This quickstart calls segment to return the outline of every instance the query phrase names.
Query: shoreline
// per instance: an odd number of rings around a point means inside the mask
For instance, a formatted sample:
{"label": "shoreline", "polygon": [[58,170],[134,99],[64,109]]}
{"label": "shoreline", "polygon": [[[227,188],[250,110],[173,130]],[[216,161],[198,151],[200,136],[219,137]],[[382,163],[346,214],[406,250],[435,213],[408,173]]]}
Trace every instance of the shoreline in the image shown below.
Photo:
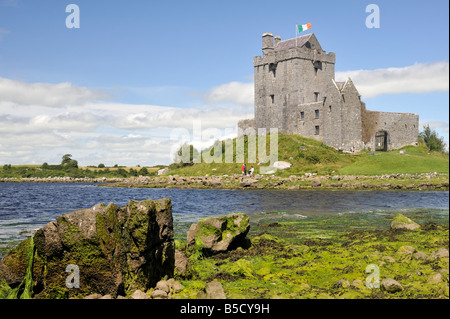
{"label": "shoreline", "polygon": [[218,176],[214,175],[193,176],[168,175],[153,177],[145,176],[125,178],[95,178],[53,177],[39,178],[35,177],[25,178],[0,178],[0,183],[94,183],[101,187],[148,188],[206,189],[225,189],[229,190],[242,189],[274,189],[297,190],[309,189],[320,190],[411,190],[415,191],[430,190],[449,191],[449,179],[448,174],[431,173],[411,174],[395,174],[368,176],[364,175],[318,175],[314,173],[307,173],[303,175],[292,175],[288,177],[256,175],[254,177],[244,176],[236,174],[231,176],[225,175]]}

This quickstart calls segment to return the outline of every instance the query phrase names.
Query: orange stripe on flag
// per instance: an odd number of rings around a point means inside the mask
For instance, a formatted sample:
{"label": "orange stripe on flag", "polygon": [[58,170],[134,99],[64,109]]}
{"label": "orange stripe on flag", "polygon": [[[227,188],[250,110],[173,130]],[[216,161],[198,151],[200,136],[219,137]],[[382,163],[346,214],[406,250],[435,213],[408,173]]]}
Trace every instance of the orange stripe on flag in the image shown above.
{"label": "orange stripe on flag", "polygon": [[311,23],[307,23],[306,25],[308,29],[311,28]]}

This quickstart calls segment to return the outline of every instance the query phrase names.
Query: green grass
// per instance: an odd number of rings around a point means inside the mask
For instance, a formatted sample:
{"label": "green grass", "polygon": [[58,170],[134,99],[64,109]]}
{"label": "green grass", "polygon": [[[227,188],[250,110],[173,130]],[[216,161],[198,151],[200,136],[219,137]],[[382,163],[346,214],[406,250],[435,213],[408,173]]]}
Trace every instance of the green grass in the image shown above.
{"label": "green grass", "polygon": [[364,152],[356,156],[356,161],[352,164],[344,167],[339,170],[339,174],[348,175],[376,175],[401,173],[408,174],[434,172],[441,173],[449,173],[449,155],[437,152],[428,153],[426,149],[412,146],[408,146],[401,149],[407,154],[402,155],[399,150],[384,152],[376,152],[374,156],[367,152]]}
{"label": "green grass", "polygon": [[[384,152],[371,152],[363,151],[355,155],[341,152],[329,147],[318,141],[295,135],[278,134],[278,161],[288,161],[292,165],[289,169],[276,171],[276,175],[286,177],[293,175],[302,175],[306,173],[316,173],[320,175],[331,175],[335,174],[348,175],[372,175],[395,174],[409,174],[435,172],[449,174],[449,155],[438,152],[430,152],[424,147],[407,146],[401,149],[406,152],[403,156],[399,150]],[[236,139],[233,139],[234,150],[233,157],[233,163],[200,163],[181,167],[174,164],[170,165],[171,170],[169,174],[174,175],[193,176],[216,175],[226,175],[241,174],[241,163],[236,161]],[[244,150],[245,160],[248,170],[251,166],[255,166],[255,173],[260,173],[258,164],[262,159],[257,156],[256,163],[248,163],[248,137],[244,141]],[[267,154],[270,150],[269,138],[266,138],[266,145]],[[212,152],[212,147],[201,153]],[[224,162],[224,154],[222,160],[218,159],[219,162]],[[222,144],[223,154],[225,149]]]}
{"label": "green grass", "polygon": [[[316,173],[320,175],[372,175],[395,174],[411,174],[435,172],[449,174],[449,155],[438,152],[430,152],[423,146],[408,146],[401,149],[406,153],[401,155],[399,150],[384,152],[371,152],[363,151],[354,155],[338,151],[318,141],[295,135],[278,134],[278,161],[288,161],[292,165],[289,169],[276,171],[276,175],[287,178],[291,175],[302,175],[306,173]],[[101,169],[88,167],[84,169],[60,169],[56,170],[42,169],[37,165],[13,166],[7,170],[0,166],[0,177],[38,177],[59,176],[82,177],[127,177],[140,175],[139,168],[109,168]],[[232,139],[233,146],[232,163],[225,163],[225,142],[216,142],[218,146],[222,148],[222,156],[217,157],[215,162],[208,164],[203,159],[201,163],[189,165],[182,165],[174,164],[170,165],[170,175],[194,176],[217,175],[228,175],[241,174],[241,159],[237,156],[236,145],[237,139]],[[256,175],[260,172],[259,168],[269,164],[257,164],[268,159],[264,156],[270,155],[270,139],[266,137],[266,154],[259,158],[259,149],[256,154],[256,162],[249,162],[248,146],[249,140],[246,136],[243,141],[244,145],[244,160],[249,170],[254,165]],[[157,167],[147,168],[149,175],[156,175]],[[203,151],[202,154],[213,154],[212,147]]]}

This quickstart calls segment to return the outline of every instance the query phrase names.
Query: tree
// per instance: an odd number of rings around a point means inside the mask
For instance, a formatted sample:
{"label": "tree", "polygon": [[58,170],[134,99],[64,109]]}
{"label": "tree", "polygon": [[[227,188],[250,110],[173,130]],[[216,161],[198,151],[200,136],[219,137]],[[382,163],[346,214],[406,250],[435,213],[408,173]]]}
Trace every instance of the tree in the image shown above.
{"label": "tree", "polygon": [[98,168],[105,168],[105,165],[102,163],[101,162],[98,166]]}
{"label": "tree", "polygon": [[78,163],[75,159],[74,161],[71,157],[73,156],[70,154],[65,154],[64,156],[63,154],[61,165],[66,168],[78,168]]}
{"label": "tree", "polygon": [[446,144],[444,142],[444,138],[438,136],[437,132],[433,130],[432,131],[429,125],[425,126],[423,131],[419,133],[419,139],[422,139],[425,144],[430,151],[436,151],[443,152],[445,148]]}
{"label": "tree", "polygon": [[174,157],[174,162],[180,167],[184,166],[193,165],[195,159],[199,160],[200,154],[197,149],[195,149],[193,145],[189,145],[188,143],[185,143],[175,152]]}
{"label": "tree", "polygon": [[144,167],[139,170],[139,175],[146,176],[150,175],[149,174],[148,170],[146,170],[148,169]]}

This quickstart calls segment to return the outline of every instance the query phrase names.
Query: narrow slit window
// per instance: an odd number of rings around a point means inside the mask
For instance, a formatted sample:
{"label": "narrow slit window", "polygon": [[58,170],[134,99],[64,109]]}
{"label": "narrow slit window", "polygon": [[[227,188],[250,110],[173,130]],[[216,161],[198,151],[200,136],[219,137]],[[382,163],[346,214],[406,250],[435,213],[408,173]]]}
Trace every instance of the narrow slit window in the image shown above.
{"label": "narrow slit window", "polygon": [[300,116],[303,121],[304,117],[304,112],[302,112],[304,111],[300,112]]}
{"label": "narrow slit window", "polygon": [[274,95],[270,95],[272,105],[273,103],[274,105]]}
{"label": "narrow slit window", "polygon": [[319,135],[320,133],[320,127],[319,126],[315,126],[315,135]]}
{"label": "narrow slit window", "polygon": [[314,95],[314,102],[318,102],[319,97],[319,93],[317,92],[315,92]]}
{"label": "narrow slit window", "polygon": [[320,114],[319,110],[315,110],[315,118],[318,119],[320,115]]}

